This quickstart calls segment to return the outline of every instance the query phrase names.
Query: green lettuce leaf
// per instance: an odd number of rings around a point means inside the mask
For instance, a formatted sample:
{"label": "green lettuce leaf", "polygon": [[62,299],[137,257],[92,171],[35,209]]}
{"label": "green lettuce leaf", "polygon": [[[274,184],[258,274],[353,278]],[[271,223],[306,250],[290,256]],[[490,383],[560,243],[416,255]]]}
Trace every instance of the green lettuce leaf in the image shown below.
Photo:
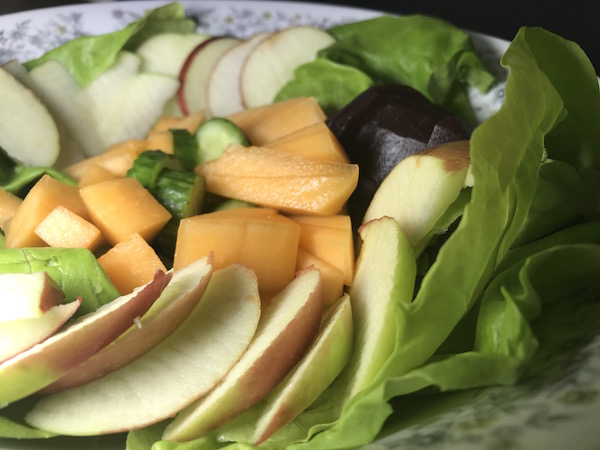
{"label": "green lettuce leaf", "polygon": [[294,79],[285,85],[276,96],[275,101],[281,101],[287,99],[306,96],[314,96],[325,113],[329,115],[339,110],[368,88],[374,84],[373,80],[362,71],[351,66],[336,63],[324,58],[318,58],[314,61],[300,66],[294,71]]}
{"label": "green lettuce leaf", "polygon": [[111,66],[115,61],[117,53],[123,49],[133,50],[145,40],[156,34],[168,31],[184,33],[193,32],[196,26],[192,20],[185,18],[185,12],[183,6],[177,2],[155,8],[141,18],[118,31],[97,36],[83,36],[68,42],[46,53],[40,57],[25,63],[25,67],[30,70],[51,59],[59,61],[74,77],[80,85],[85,86]]}
{"label": "green lettuce leaf", "polygon": [[[391,83],[408,85],[419,91],[433,102],[444,105],[450,110],[471,123],[476,123],[467,98],[465,86],[472,85],[485,92],[495,81],[475,51],[468,34],[445,21],[431,17],[416,15],[401,17],[384,16],[377,18],[338,26],[328,30],[336,39],[335,43],[319,52],[320,61],[300,67],[296,72],[296,77],[289,85],[284,87],[278,98],[288,97],[293,93],[297,95],[315,95],[321,99],[333,80],[341,80],[351,86],[353,91],[368,87],[365,83],[370,78],[377,84]],[[338,108],[352,99],[330,91],[325,99],[325,107],[331,109],[334,103]],[[342,66],[348,66],[355,69],[342,70]],[[336,103],[331,102],[332,96],[336,96]],[[332,64],[327,65],[322,60],[329,60]],[[357,71],[364,72],[362,77]]]}
{"label": "green lettuce leaf", "polygon": [[55,281],[65,294],[65,303],[81,298],[82,302],[76,313],[79,316],[94,311],[103,305],[119,297],[118,291],[102,269],[93,253],[84,248],[64,249],[45,247],[39,248],[5,249],[0,250],[0,273],[15,273],[46,272]]}

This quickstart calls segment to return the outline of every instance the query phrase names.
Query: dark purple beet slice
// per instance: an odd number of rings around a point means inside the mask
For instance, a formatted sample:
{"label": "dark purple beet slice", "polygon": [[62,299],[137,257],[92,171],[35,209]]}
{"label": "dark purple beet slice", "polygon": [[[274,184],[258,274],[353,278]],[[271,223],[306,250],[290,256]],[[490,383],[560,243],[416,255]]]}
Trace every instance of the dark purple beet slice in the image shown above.
{"label": "dark purple beet slice", "polygon": [[469,134],[460,121],[440,106],[432,103],[418,91],[404,85],[383,85],[369,88],[345,107],[327,119],[327,124],[347,152],[351,162],[359,165],[360,171],[358,186],[349,201],[349,212],[355,229],[360,225],[365,212],[375,192],[383,180],[401,160],[421,150],[452,141],[468,139]]}

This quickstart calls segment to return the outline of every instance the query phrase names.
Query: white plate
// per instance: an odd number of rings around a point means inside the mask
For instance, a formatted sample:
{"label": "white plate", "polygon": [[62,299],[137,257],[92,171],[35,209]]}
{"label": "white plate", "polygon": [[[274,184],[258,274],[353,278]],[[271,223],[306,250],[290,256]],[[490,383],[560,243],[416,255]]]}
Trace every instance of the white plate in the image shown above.
{"label": "white plate", "polygon": [[[369,450],[398,449],[592,449],[600,449],[600,336],[589,338],[574,331],[571,339],[546,348],[547,371],[545,375],[513,387],[500,387],[470,393],[468,397],[449,395],[443,397],[447,405],[456,405],[434,418],[422,418],[418,411],[419,401],[402,400],[378,441],[365,448]],[[140,16],[145,10],[158,6],[159,2],[139,1],[135,2],[103,3],[58,7],[0,16],[0,63],[13,58],[28,60],[66,41],[85,34],[97,34],[116,30]],[[222,1],[181,1],[190,15],[197,18],[200,24],[199,31],[214,34],[231,34],[244,38],[258,31],[273,30],[299,24],[309,24],[326,28],[340,23],[370,18],[379,15],[375,11],[305,3],[252,1]],[[123,436],[105,438],[65,439],[59,438],[46,441],[14,441],[0,440],[0,449],[76,449],[97,450],[124,449]],[[489,36],[473,34],[474,42],[485,61],[501,74],[498,61],[509,43]],[[503,98],[502,83],[487,95],[472,94],[471,99],[481,119],[499,108]],[[418,423],[406,427],[411,422]]]}

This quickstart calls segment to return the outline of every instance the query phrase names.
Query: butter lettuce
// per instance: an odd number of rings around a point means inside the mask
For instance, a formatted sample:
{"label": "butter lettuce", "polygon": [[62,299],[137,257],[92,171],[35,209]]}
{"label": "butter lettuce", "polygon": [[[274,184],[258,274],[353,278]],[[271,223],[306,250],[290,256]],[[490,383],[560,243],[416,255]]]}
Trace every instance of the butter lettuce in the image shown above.
{"label": "butter lettuce", "polygon": [[[352,448],[367,444],[375,438],[392,412],[391,398],[397,408],[418,402],[418,398],[406,394],[469,389],[498,384],[513,384],[521,378],[540,347],[538,333],[543,333],[544,323],[557,324],[557,334],[566,335],[574,324],[556,319],[586,301],[580,289],[592,287],[596,296],[600,290],[600,226],[597,203],[600,193],[595,175],[580,169],[594,169],[600,150],[600,136],[592,129],[600,120],[600,100],[595,72],[580,47],[540,28],[522,28],[501,60],[510,71],[506,86],[506,100],[500,111],[475,129],[471,141],[471,157],[474,182],[470,201],[457,228],[441,247],[436,259],[425,275],[412,303],[396,310],[394,350],[372,382],[352,399],[340,398],[344,391],[334,384],[307,410],[262,446],[266,448],[317,449]],[[248,445],[219,443],[215,435],[183,444],[160,441],[152,445],[153,450],[190,450],[218,448],[245,449]],[[550,228],[533,227],[534,233],[523,232],[534,223],[544,198],[558,198],[544,214],[560,217]],[[136,445],[152,429],[132,432],[130,450],[144,448]],[[564,205],[565,201],[587,189],[583,206]],[[571,174],[559,183],[560,189],[550,189],[546,184],[562,174]],[[598,333],[600,319],[587,324],[586,333]],[[438,413],[441,404],[430,402],[429,413]],[[586,116],[584,124],[578,118],[582,113]],[[421,413],[424,418],[429,412],[424,408]]]}
{"label": "butter lettuce", "polygon": [[170,31],[182,33],[194,32],[196,25],[194,21],[185,17],[184,7],[178,3],[171,3],[151,10],[141,18],[116,32],[94,36],[83,36],[68,42],[46,53],[40,57],[25,63],[25,67],[30,70],[48,60],[53,59],[59,61],[74,77],[83,87],[109,68],[115,61],[117,53],[122,50],[135,50],[143,41],[156,34]]}
{"label": "butter lettuce", "polygon": [[[294,79],[284,87],[276,98],[280,100],[294,96],[311,95],[316,97],[325,110],[339,109],[368,87],[366,80],[371,79],[374,84],[404,84],[416,89],[435,103],[441,104],[470,123],[475,122],[467,97],[466,86],[474,86],[483,91],[489,89],[495,81],[493,76],[475,51],[469,35],[451,24],[433,17],[414,15],[402,17],[385,16],[335,27],[328,31],[337,39],[335,43],[319,52],[319,59],[298,68]],[[331,89],[331,80],[343,83],[344,88],[340,93],[339,88]],[[365,73],[362,77],[357,74],[361,72]]]}

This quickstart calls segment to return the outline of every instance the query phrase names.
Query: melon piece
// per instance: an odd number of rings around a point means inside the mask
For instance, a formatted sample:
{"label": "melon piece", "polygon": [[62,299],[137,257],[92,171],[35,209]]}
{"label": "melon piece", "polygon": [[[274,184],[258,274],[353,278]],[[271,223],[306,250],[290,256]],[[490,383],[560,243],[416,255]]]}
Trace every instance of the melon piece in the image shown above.
{"label": "melon piece", "polygon": [[153,278],[155,271],[160,270],[166,272],[166,268],[152,247],[138,234],[134,233],[125,240],[121,241],[97,259],[102,268],[122,296],[131,292],[137,287],[149,282]]}
{"label": "melon piece", "polygon": [[193,134],[204,121],[206,117],[204,111],[196,112],[183,117],[164,116],[160,118],[154,126],[151,131],[168,131],[172,129],[184,129]]}
{"label": "melon piece", "polygon": [[292,219],[301,226],[301,230],[299,246],[310,253],[339,269],[343,274],[343,278],[344,284],[350,286],[354,275],[354,246],[352,226],[350,217],[346,215],[330,216],[321,217],[311,216],[293,216]]}
{"label": "melon piece", "polygon": [[121,178],[91,185],[81,188],[81,197],[88,209],[93,222],[102,232],[108,241],[114,245],[128,238],[132,233],[137,233],[147,241],[151,241],[171,218],[171,214],[134,178]]}
{"label": "melon piece", "polygon": [[324,122],[319,122],[279,138],[271,142],[264,144],[265,147],[275,149],[308,158],[343,163],[350,163],[349,159],[341,145],[328,127]]}
{"label": "melon piece", "polygon": [[83,187],[101,182],[115,179],[120,178],[108,170],[100,166],[94,165],[90,165],[86,170],[81,177],[78,182],[79,188]]}
{"label": "melon piece", "polygon": [[[95,225],[61,205],[59,205],[53,210],[35,227],[34,232],[48,245],[52,247],[69,248],[86,248],[93,251],[102,243],[103,239],[101,232]],[[148,278],[147,283],[152,278]]]}
{"label": "melon piece", "polygon": [[146,148],[146,141],[139,139],[132,139],[113,145],[101,154],[76,163],[67,167],[62,171],[75,180],[79,181],[90,167],[97,166],[107,170],[117,177],[125,177],[128,171],[132,166],[135,160]]}
{"label": "melon piece", "polygon": [[318,123],[324,123],[326,116],[314,97],[300,97],[274,103],[260,107],[248,109],[229,115],[228,119],[234,122],[244,133],[253,145],[263,145],[296,131]]}
{"label": "melon piece", "polygon": [[320,271],[322,280],[323,298],[323,306],[328,307],[336,301],[340,299],[343,294],[344,282],[344,275],[342,271],[320,258],[299,247],[297,253],[296,270],[300,271],[312,266]]}
{"label": "melon piece", "polygon": [[85,219],[90,219],[87,209],[80,196],[78,187],[66,184],[45,174],[32,188],[26,196],[11,220],[11,225],[6,235],[5,247],[10,248],[33,247],[46,246],[45,242],[33,231],[55,207],[61,205]]}
{"label": "melon piece", "polygon": [[147,150],[159,150],[165,153],[170,154],[174,154],[174,141],[173,134],[169,131],[163,131],[151,130],[148,134],[146,140],[147,146]]}
{"label": "melon piece", "polygon": [[18,208],[22,204],[22,199],[11,193],[4,190],[0,188],[0,228],[4,229],[4,224],[14,216]]}
{"label": "melon piece", "polygon": [[259,208],[238,208],[195,216],[181,220],[178,233],[174,261],[175,270],[186,266],[197,259],[213,254],[215,270],[225,267],[233,263],[238,263],[249,267],[256,273],[260,291],[267,297],[279,291],[294,278],[300,226],[289,219],[273,211]]}
{"label": "melon piece", "polygon": [[200,164],[196,167],[196,171],[205,177],[208,191],[226,197],[233,198],[291,213],[327,215],[339,213],[356,186],[358,181],[358,165],[314,160],[292,155],[264,147],[245,147],[237,145],[230,145],[220,158]]}

